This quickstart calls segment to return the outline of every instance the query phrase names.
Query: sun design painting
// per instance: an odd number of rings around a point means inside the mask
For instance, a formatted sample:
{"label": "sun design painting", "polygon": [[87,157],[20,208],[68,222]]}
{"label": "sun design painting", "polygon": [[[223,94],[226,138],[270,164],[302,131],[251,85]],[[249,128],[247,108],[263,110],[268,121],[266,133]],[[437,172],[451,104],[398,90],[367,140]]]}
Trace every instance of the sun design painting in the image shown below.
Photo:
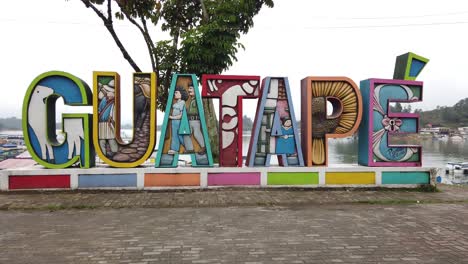
{"label": "sun design painting", "polygon": [[[304,152],[304,156],[307,166],[324,166],[328,164],[328,149],[327,138],[338,138],[350,136],[357,130],[362,114],[361,97],[358,88],[351,79],[338,77],[309,77],[302,80],[302,104],[304,105],[302,109],[302,143]],[[332,107],[331,111],[328,111],[328,105]]]}

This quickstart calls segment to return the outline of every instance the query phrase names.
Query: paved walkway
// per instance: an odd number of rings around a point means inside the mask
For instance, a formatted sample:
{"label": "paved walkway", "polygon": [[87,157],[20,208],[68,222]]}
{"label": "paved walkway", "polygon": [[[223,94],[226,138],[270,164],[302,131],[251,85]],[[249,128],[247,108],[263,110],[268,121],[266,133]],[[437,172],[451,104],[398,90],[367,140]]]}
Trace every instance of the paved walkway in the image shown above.
{"label": "paved walkway", "polygon": [[468,203],[468,186],[439,185],[439,192],[425,192],[400,189],[396,190],[386,189],[344,189],[340,190],[283,188],[276,189],[270,188],[261,189],[257,188],[239,188],[191,190],[139,191],[52,191],[0,192],[0,210],[35,209],[44,209],[55,210],[59,209],[110,208],[154,208],[209,207],[244,206],[274,206],[297,205],[344,204],[356,203],[373,204],[404,204],[421,203]]}
{"label": "paved walkway", "polygon": [[137,192],[54,192],[0,193],[0,263],[468,263],[468,187],[440,186],[441,192],[434,193],[397,190],[369,191],[361,190],[321,191],[281,189],[228,189],[203,191]]}

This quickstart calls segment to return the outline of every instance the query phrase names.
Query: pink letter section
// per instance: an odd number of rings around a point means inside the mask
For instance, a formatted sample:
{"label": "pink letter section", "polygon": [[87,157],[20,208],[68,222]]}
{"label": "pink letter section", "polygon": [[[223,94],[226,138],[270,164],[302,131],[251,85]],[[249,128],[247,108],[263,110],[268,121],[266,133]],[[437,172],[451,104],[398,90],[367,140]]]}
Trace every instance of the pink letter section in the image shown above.
{"label": "pink letter section", "polygon": [[253,172],[251,173],[208,173],[208,186],[231,185],[260,185],[260,172]]}

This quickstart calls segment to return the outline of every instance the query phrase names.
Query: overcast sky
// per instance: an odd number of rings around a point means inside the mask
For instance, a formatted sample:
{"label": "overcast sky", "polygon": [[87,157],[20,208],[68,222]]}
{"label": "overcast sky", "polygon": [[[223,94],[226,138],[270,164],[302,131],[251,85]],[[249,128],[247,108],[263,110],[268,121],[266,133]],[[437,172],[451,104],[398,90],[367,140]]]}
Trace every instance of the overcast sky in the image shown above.
{"label": "overcast sky", "polygon": [[[255,27],[240,39],[247,49],[237,54],[238,61],[224,74],[272,76],[288,76],[293,95],[296,113],[300,115],[300,80],[307,76],[346,76],[352,79],[359,85],[360,80],[371,78],[392,78],[395,56],[411,51],[431,60],[417,80],[424,81],[423,103],[413,104],[413,108],[433,109],[437,106],[452,105],[462,98],[468,97],[468,51],[468,1],[398,0],[389,1],[359,0],[352,1],[346,0],[275,0],[275,8],[264,8],[255,18]],[[92,71],[117,71],[121,77],[124,98],[128,98],[133,70],[124,59],[99,18],[79,0],[23,0],[19,1],[3,1],[0,18],[0,59],[2,82],[0,112],[0,117],[21,116],[21,107],[26,89],[35,77],[44,72],[52,70],[66,71],[84,80],[92,87]],[[140,67],[144,71],[151,70],[146,48],[141,37],[133,26],[120,21],[116,26],[117,32]],[[250,100],[244,103],[244,113],[253,117],[257,100]],[[131,121],[131,102],[123,102],[123,123]],[[155,30],[154,41],[165,39],[166,35]],[[59,107],[59,111],[71,112],[74,108]],[[162,115],[158,114],[158,123],[162,123]],[[91,107],[82,110],[92,112]]]}

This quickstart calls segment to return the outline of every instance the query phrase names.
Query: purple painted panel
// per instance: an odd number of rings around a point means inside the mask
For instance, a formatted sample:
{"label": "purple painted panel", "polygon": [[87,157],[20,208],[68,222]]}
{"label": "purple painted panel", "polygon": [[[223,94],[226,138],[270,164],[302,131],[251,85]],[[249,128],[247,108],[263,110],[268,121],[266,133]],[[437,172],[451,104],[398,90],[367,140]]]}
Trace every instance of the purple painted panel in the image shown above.
{"label": "purple painted panel", "polygon": [[260,172],[252,172],[250,173],[208,173],[208,186],[231,185],[260,185]]}

